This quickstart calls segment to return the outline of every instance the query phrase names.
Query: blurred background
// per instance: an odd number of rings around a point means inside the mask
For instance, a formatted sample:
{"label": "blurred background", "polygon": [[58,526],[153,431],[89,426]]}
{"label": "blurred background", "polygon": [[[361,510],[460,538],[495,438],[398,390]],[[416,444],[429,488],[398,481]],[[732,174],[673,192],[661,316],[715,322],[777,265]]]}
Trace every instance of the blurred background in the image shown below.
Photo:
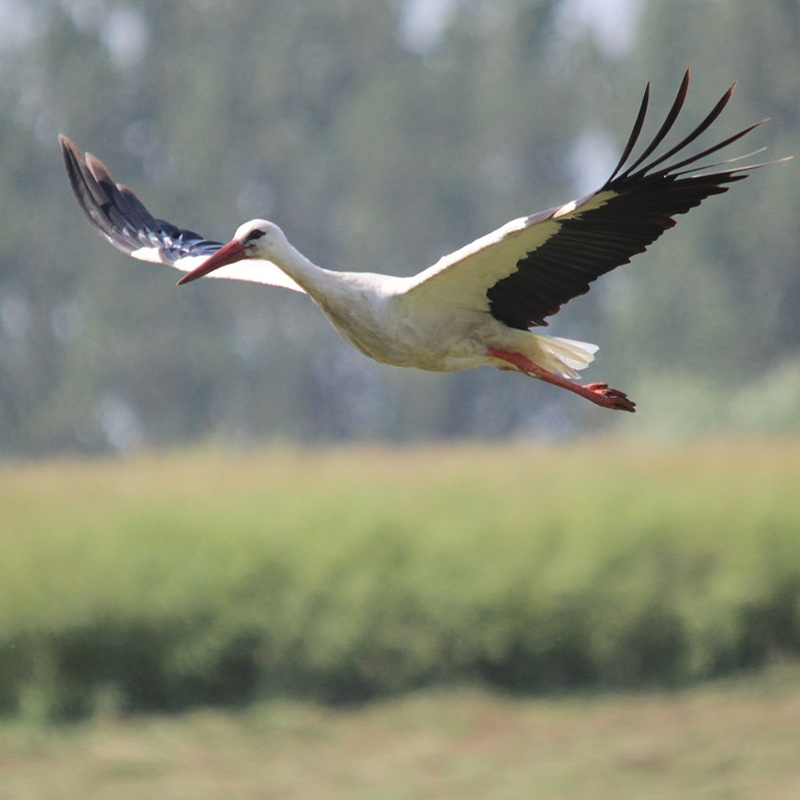
{"label": "blurred background", "polygon": [[443,376],[381,366],[344,344],[306,297],[260,286],[206,280],[178,290],[171,270],[127,259],[93,233],[71,195],[56,139],[60,131],[99,157],[161,217],[222,241],[253,216],[274,219],[302,252],[324,267],[410,274],[513,218],[554,206],[599,186],[619,159],[648,79],[654,88],[646,137],[657,130],[688,66],[694,77],[674,141],[696,125],[737,78],[736,96],[698,150],[768,116],[771,121],[730,150],[736,156],[766,145],[759,161],[800,154],[800,3],[630,0],[0,0],[0,798],[86,800],[110,797],[518,798],[799,797],[800,688],[800,245],[797,234],[798,160],[763,170],[697,209],[634,263],[602,279],[553,319],[549,332],[600,344],[599,359],[583,377],[623,388],[639,403],[636,416],[611,414],[537,381],[488,369]]}
{"label": "blurred background", "polygon": [[621,419],[529,379],[485,369],[449,376],[385,368],[349,348],[305,298],[275,289],[215,282],[177,290],[169,270],[128,260],[93,234],[70,194],[55,136],[62,131],[107,162],[116,179],[133,187],[155,214],[223,241],[247,218],[272,217],[312,261],[333,268],[412,273],[510,219],[561,203],[600,184],[614,165],[631,128],[646,81],[654,83],[650,134],[660,122],[688,65],[694,78],[678,134],[700,120],[735,78],[741,81],[734,100],[710,135],[717,140],[764,116],[772,119],[730,154],[767,146],[766,160],[800,152],[800,5],[794,0],[747,3],[627,0],[314,0],[301,3],[205,0],[1,0],[0,5],[0,457],[131,450],[214,438],[238,446],[286,439],[310,443],[363,439],[400,442],[471,437],[565,437],[618,430],[657,436],[796,431],[800,428],[800,276],[797,231],[797,161],[765,170],[694,212],[643,257],[597,283],[588,297],[575,300],[550,326],[553,333],[600,343],[599,359],[585,377],[621,386],[640,403],[637,417]]}

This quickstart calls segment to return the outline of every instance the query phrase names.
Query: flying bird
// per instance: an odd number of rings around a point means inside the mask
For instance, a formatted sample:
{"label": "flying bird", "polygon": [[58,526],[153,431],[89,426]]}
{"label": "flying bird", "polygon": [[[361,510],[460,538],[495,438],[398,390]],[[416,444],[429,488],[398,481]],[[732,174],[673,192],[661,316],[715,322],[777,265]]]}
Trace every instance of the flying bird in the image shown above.
{"label": "flying bird", "polygon": [[764,164],[731,165],[756,154],[705,164],[705,158],[747,135],[764,119],[689,157],[684,152],[718,117],[734,93],[735,82],[693,131],[660,154],[655,153],[670,132],[684,104],[690,80],[688,69],[670,110],[651,142],[634,159],[632,154],[644,126],[650,94],[648,82],[634,125],[615,170],[599,189],[579,199],[510,222],[441,259],[432,266],[411,277],[321,269],[300,253],[275,223],[257,218],[241,225],[227,244],[207,239],[193,231],[154,217],[130,189],[114,182],[103,162],[88,153],[84,156],[66,136],[59,137],[72,190],[93,227],[116,248],[139,260],[164,264],[186,272],[179,285],[206,276],[244,280],[281,287],[309,295],[344,339],[369,357],[391,365],[447,372],[487,365],[521,372],[574,393],[604,408],[634,412],[635,404],[625,393],[598,382],[582,385],[574,381],[595,356],[597,345],[532,332],[571,299],[588,291],[593,280],[628,261],[676,224],[674,219]]}

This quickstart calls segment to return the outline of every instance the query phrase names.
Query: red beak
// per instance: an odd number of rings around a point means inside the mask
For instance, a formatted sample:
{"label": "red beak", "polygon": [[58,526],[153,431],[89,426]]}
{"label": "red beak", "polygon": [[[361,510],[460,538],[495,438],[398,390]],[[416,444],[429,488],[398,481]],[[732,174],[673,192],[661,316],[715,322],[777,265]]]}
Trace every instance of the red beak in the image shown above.
{"label": "red beak", "polygon": [[193,270],[184,275],[178,282],[178,286],[188,283],[205,276],[219,268],[236,262],[244,258],[244,247],[242,243],[235,238],[220,248],[217,252],[212,255],[205,261]]}

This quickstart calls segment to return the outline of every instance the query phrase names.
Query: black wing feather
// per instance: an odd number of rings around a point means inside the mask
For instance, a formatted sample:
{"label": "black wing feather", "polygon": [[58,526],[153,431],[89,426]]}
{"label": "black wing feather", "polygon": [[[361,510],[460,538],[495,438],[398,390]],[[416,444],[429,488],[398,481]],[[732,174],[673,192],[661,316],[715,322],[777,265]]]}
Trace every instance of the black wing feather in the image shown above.
{"label": "black wing feather", "polygon": [[[701,123],[676,145],[654,160],[644,163],[669,133],[683,106],[690,78],[687,70],[676,98],[665,120],[653,140],[630,166],[622,171],[642,130],[649,99],[649,83],[621,160],[608,181],[596,192],[576,202],[574,210],[567,213],[560,207],[536,214],[526,221],[530,225],[557,218],[560,226],[553,235],[517,263],[517,270],[499,281],[487,291],[492,315],[509,326],[523,330],[547,324],[545,318],[554,314],[570,299],[587,292],[596,278],[629,261],[676,223],[674,216],[689,211],[709,196],[727,191],[728,185],[743,178],[760,164],[708,172],[717,165],[695,166],[699,160],[743,137],[761,123],[757,123],[698,153],[665,167],[656,168],[695,140],[715,121],[731,98],[735,85],[730,88]],[[609,195],[601,205],[592,205],[592,200],[604,192]],[[692,165],[692,174],[682,168]]]}
{"label": "black wing feather", "polygon": [[68,138],[62,134],[59,138],[71,187],[80,206],[93,226],[116,248],[129,255],[143,248],[150,248],[164,264],[173,265],[182,258],[189,256],[210,256],[222,246],[221,242],[206,239],[196,232],[154,217],[129,187],[114,182],[104,164],[90,153],[84,156]]}

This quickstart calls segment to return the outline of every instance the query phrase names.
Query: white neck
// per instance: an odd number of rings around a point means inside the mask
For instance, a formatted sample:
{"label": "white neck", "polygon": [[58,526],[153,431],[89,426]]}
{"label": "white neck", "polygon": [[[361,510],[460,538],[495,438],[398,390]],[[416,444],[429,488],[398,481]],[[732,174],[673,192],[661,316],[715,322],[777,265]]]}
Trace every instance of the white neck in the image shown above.
{"label": "white neck", "polygon": [[330,290],[332,282],[335,283],[337,273],[319,267],[312,262],[284,238],[279,247],[275,247],[270,254],[270,259],[274,264],[299,285],[315,300],[319,294],[324,294]]}
{"label": "white neck", "polygon": [[284,238],[277,247],[272,248],[270,258],[277,267],[301,286],[312,299],[328,313],[341,303],[353,306],[378,301],[385,296],[393,283],[394,279],[369,273],[332,270],[325,269],[314,264],[288,241]]}

